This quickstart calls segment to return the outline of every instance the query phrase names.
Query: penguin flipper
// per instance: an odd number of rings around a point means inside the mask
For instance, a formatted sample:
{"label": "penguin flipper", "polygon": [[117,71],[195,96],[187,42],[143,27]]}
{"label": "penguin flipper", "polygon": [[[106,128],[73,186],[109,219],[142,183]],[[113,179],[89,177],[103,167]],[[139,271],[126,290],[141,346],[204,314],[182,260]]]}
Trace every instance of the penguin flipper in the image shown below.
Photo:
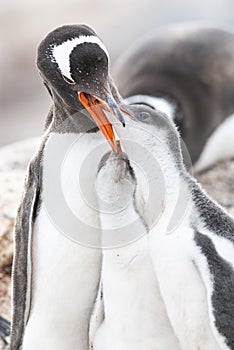
{"label": "penguin flipper", "polygon": [[0,317],[0,337],[2,341],[3,341],[5,345],[9,345],[8,338],[10,335],[10,331],[11,325],[9,321],[1,316]]}
{"label": "penguin flipper", "polygon": [[25,181],[24,191],[17,214],[14,233],[14,254],[12,275],[13,277],[13,305],[12,328],[10,344],[11,344],[10,348],[15,350],[20,348],[23,340],[24,331],[28,316],[30,307],[31,258],[31,246],[32,228],[36,213],[40,190],[39,181],[38,177],[40,164],[40,153],[38,153],[31,161],[29,165]]}

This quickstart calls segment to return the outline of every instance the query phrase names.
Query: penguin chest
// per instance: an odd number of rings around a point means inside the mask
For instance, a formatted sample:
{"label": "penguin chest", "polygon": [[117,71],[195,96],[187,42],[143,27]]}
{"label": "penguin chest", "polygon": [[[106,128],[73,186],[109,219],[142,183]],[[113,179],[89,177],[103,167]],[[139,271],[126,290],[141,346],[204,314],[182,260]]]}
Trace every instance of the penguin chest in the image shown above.
{"label": "penguin chest", "polygon": [[137,241],[128,245],[128,246],[110,250],[104,252],[102,276],[105,320],[98,332],[95,341],[94,350],[118,350],[116,349],[131,350],[143,349],[152,350],[165,350],[170,349],[179,350],[179,346],[168,319],[164,305],[162,301],[158,285],[153,269],[152,261],[148,253],[148,238],[145,236]]}
{"label": "penguin chest", "polygon": [[206,290],[199,273],[192,259],[192,253],[195,243],[193,240],[193,229],[185,226],[168,235],[160,235],[160,230],[158,233],[156,226],[150,233],[150,246],[151,254],[154,266],[159,283],[161,294],[167,310],[168,315],[176,336],[178,337],[182,350],[212,350],[219,349],[211,330],[208,308]]}
{"label": "penguin chest", "polygon": [[99,133],[81,134],[51,134],[46,144],[43,159],[43,182],[42,200],[47,212],[51,219],[64,233],[72,239],[86,245],[96,246],[98,242],[94,241],[97,234],[97,228],[99,228],[99,219],[95,187],[95,180],[99,162],[103,156],[109,149],[108,145],[103,139],[102,135]]}
{"label": "penguin chest", "polygon": [[[99,144],[99,135],[84,135],[79,141],[76,135],[61,135],[55,134],[50,136],[46,144],[43,158],[42,191],[40,207],[32,230],[31,279],[31,305],[24,340],[24,350],[31,349],[56,349],[60,350],[71,349],[88,349],[88,334],[89,322],[96,297],[100,278],[101,264],[101,250],[91,248],[99,243],[99,227],[98,216],[95,210],[95,197],[93,192],[84,193],[84,187],[89,185],[95,175],[96,169],[99,159],[94,150]],[[92,160],[92,167],[90,164],[90,156]],[[96,158],[92,158],[93,151]]]}

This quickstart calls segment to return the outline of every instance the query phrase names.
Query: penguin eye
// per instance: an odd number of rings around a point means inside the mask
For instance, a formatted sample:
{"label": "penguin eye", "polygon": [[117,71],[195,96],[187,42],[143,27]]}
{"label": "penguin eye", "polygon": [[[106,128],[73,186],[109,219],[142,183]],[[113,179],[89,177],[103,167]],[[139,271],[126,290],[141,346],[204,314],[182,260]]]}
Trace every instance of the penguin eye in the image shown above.
{"label": "penguin eye", "polygon": [[143,122],[148,122],[150,119],[150,114],[146,112],[142,112],[141,114],[140,112],[139,119]]}
{"label": "penguin eye", "polygon": [[71,85],[74,85],[76,83],[74,81],[67,77],[63,75],[62,76],[63,78],[65,82],[66,82]]}

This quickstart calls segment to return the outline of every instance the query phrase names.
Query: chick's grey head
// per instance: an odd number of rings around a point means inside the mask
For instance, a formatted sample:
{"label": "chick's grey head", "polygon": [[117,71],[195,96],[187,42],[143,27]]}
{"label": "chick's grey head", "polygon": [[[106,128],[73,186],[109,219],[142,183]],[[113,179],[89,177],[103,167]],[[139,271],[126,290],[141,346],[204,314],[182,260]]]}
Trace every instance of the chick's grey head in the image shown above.
{"label": "chick's grey head", "polygon": [[136,180],[134,172],[129,160],[126,154],[122,153],[117,154],[113,152],[109,152],[104,155],[99,164],[96,180],[96,193],[98,197],[100,209],[102,210],[106,210],[110,213],[113,208],[120,210],[126,208],[129,202],[134,201],[135,190],[136,186]]}

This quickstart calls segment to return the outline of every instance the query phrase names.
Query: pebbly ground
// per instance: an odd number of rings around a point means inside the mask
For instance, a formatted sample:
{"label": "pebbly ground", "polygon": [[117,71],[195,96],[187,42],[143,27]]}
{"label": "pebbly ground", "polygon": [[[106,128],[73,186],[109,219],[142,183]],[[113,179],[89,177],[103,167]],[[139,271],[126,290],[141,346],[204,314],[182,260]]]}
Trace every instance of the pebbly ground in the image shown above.
{"label": "pebbly ground", "polygon": [[[26,169],[29,161],[40,141],[38,138],[35,138],[0,148],[0,315],[10,319],[10,296],[11,292],[10,283],[11,266],[13,253],[12,234],[17,207],[21,196],[22,188]],[[216,165],[203,173],[196,176],[206,190],[208,194],[220,204],[225,207],[230,214],[234,215],[234,159],[220,162]],[[0,343],[0,350],[5,348]]]}

